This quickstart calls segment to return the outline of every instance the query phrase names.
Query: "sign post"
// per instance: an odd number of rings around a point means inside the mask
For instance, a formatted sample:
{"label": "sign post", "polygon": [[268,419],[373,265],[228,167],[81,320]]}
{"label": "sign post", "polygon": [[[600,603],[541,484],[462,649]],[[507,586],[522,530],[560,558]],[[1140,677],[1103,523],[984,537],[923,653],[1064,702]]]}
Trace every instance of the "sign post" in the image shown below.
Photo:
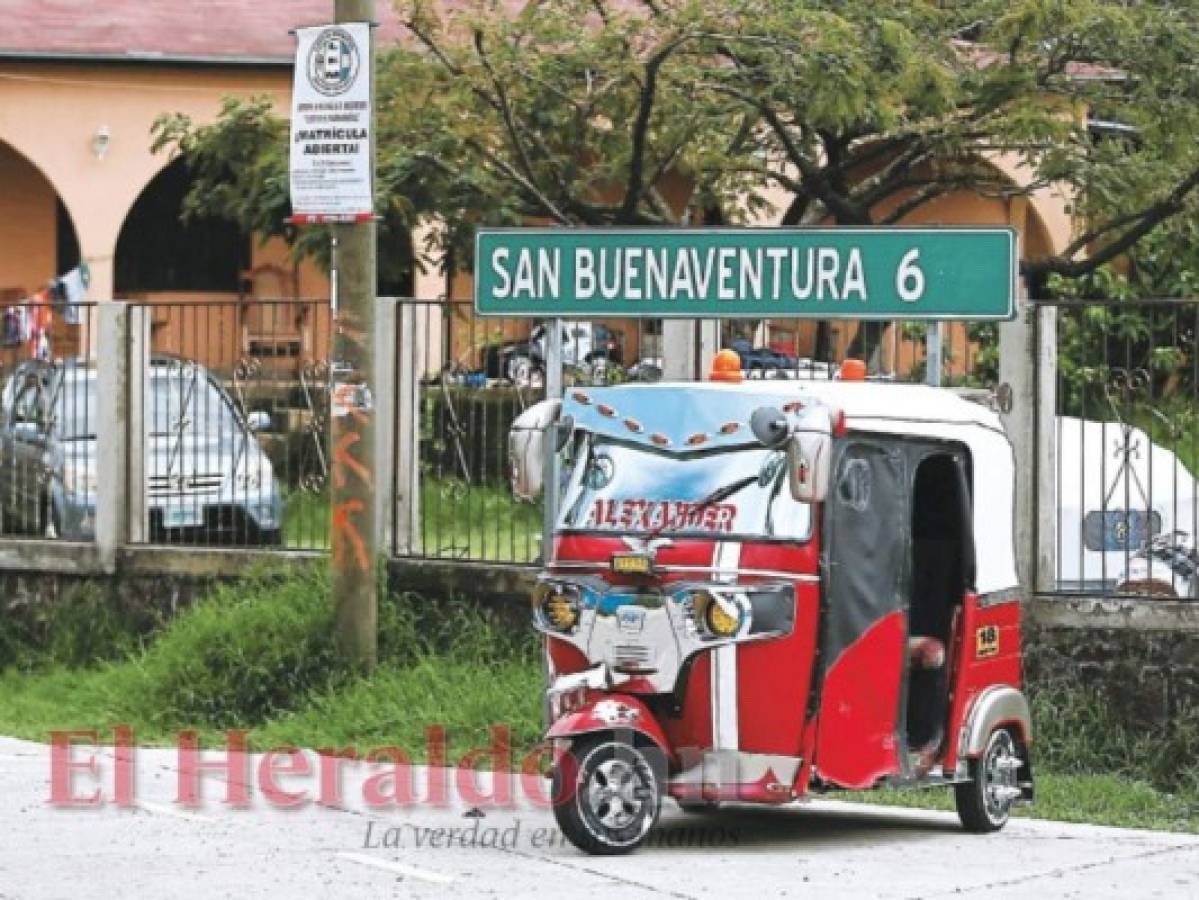
{"label": "sign post", "polygon": [[332,280],[336,301],[330,363],[331,531],[332,583],[338,644],[347,657],[362,669],[372,669],[377,659],[377,539],[374,474],[375,420],[373,373],[376,279],[376,230],[373,207],[374,142],[373,127],[373,40],[374,0],[335,0],[335,25],[299,29],[292,109],[290,181],[294,223],[332,224],[336,256]]}

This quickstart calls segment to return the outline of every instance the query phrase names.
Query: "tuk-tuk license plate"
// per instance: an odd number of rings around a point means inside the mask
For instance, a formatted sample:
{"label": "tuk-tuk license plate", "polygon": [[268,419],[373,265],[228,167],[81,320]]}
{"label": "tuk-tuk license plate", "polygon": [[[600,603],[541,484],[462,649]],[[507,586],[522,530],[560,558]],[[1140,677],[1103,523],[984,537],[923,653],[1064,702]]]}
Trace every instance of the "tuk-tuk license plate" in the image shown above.
{"label": "tuk-tuk license plate", "polygon": [[647,554],[631,553],[618,553],[611,556],[611,569],[615,574],[632,575],[651,575],[653,570],[653,557]]}

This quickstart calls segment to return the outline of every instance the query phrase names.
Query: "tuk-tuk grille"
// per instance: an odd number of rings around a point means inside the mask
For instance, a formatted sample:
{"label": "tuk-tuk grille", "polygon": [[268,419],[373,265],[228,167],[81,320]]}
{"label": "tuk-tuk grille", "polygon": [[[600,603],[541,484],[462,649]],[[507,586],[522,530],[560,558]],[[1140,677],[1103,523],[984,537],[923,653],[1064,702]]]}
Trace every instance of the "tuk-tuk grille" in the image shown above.
{"label": "tuk-tuk grille", "polygon": [[613,646],[611,650],[611,661],[615,664],[646,664],[650,662],[652,657],[652,651],[650,647],[636,644],[622,644]]}

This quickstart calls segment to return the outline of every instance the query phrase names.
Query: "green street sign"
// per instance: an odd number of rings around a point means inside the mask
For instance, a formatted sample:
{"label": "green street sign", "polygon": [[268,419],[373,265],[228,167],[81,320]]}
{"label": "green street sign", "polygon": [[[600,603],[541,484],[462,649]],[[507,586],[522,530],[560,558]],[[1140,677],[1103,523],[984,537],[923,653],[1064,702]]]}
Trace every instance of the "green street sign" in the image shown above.
{"label": "green street sign", "polygon": [[477,232],[474,281],[476,311],[482,316],[557,317],[817,318],[935,320],[1000,320],[1014,317],[1017,276],[1016,236],[1011,228],[949,228],[667,229],[482,228]]}

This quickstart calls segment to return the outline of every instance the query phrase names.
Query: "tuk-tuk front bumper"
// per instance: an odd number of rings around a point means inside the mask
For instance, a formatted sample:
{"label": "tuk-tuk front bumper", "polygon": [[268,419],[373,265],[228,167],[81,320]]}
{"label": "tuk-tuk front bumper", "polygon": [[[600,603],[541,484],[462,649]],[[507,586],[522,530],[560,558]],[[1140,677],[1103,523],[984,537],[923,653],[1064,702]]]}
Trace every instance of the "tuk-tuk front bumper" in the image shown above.
{"label": "tuk-tuk front bumper", "polygon": [[548,705],[551,724],[546,736],[550,740],[568,739],[580,735],[597,732],[623,730],[637,733],[651,740],[669,757],[673,757],[673,752],[663,730],[646,704],[634,694],[620,691],[620,684],[614,684],[608,666],[601,664],[582,672],[558,678],[547,692]]}

